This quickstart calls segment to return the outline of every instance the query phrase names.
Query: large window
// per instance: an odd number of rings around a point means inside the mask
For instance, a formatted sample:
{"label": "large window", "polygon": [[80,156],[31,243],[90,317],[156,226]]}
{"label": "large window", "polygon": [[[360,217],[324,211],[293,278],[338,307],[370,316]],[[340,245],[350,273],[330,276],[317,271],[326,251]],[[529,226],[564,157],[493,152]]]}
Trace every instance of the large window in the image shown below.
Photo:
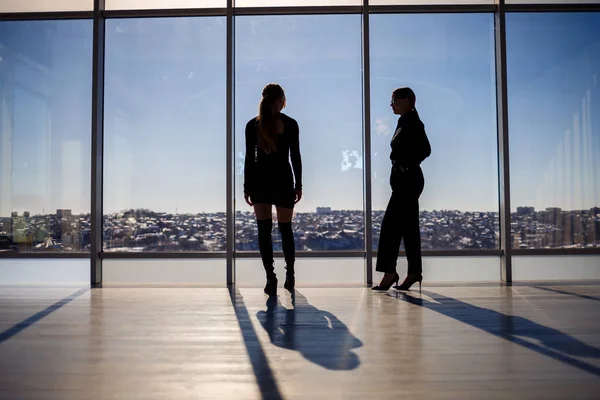
{"label": "large window", "polygon": [[511,177],[512,236],[514,248],[523,248],[596,247],[600,245],[600,117],[600,13],[521,13],[507,15],[507,57]]}
{"label": "large window", "polygon": [[506,0],[506,4],[537,4],[541,5],[558,4],[595,4],[599,3],[599,0]]}
{"label": "large window", "polygon": [[195,18],[124,19],[108,20],[106,26],[104,208],[104,250],[109,251],[207,251],[224,250],[226,243],[226,161],[226,66],[225,19],[220,17],[201,17]]}
{"label": "large window", "polygon": [[92,20],[71,20],[67,21],[22,21],[0,22],[0,250],[17,252],[68,251],[89,251],[90,237],[90,167]]}
{"label": "large window", "polygon": [[234,0],[234,7],[265,7],[270,6],[279,7],[312,6],[360,6],[363,4],[362,0]]}
{"label": "large window", "polygon": [[432,148],[432,154],[422,165],[425,177],[425,188],[420,200],[422,249],[488,249],[498,247],[498,200],[494,36],[493,14],[461,14],[393,15],[371,15],[371,126],[372,160],[373,238],[374,250],[378,247],[381,221],[391,193],[389,182],[391,164],[389,159],[391,138],[398,120],[389,107],[392,92],[396,87],[409,86],[416,92],[417,108],[425,126]]}
{"label": "large window", "polygon": [[105,5],[107,10],[117,10],[140,9],[169,9],[178,8],[182,9],[189,8],[211,8],[226,7],[227,3],[226,0],[105,0]]}
{"label": "large window", "polygon": [[470,4],[474,5],[489,4],[494,4],[494,0],[369,0],[369,4],[378,6],[383,5],[440,5],[444,6],[451,5],[466,5]]}
{"label": "large window", "polygon": [[50,1],[46,0],[2,0],[0,3],[0,12],[41,12],[64,11],[91,11],[94,7],[94,0],[54,0]]}
{"label": "large window", "polygon": [[[362,163],[362,94],[361,63],[361,15],[343,15],[315,16],[303,16],[237,17],[235,21],[235,141],[236,173],[236,249],[241,250],[258,250],[256,224],[252,210],[243,200],[243,168],[245,152],[245,128],[247,121],[256,116],[263,86],[271,81],[281,84],[285,90],[288,104],[283,112],[297,120],[300,130],[300,144],[303,161],[303,198],[296,206],[294,225],[297,249],[310,251],[329,250],[362,250],[364,246]],[[275,239],[275,248],[280,249],[280,241]]]}
{"label": "large window", "polygon": [[[179,257],[236,257],[242,282],[264,279],[258,244],[256,219],[243,194],[246,122],[257,115],[262,88],[273,81],[282,85],[288,98],[284,112],[299,122],[304,196],[294,209],[293,227],[297,252],[314,252],[306,264],[314,265],[318,257],[351,257],[365,252],[365,233],[371,233],[373,250],[378,251],[381,224],[390,195],[390,142],[398,119],[389,107],[393,89],[409,85],[417,94],[417,107],[432,146],[432,155],[422,163],[426,184],[420,200],[421,249],[451,251],[452,256],[470,254],[477,270],[476,254],[499,254],[499,211],[510,212],[511,246],[521,255],[565,253],[551,249],[587,249],[576,254],[596,253],[600,246],[600,13],[572,6],[576,3],[597,4],[600,0],[506,0],[506,71],[497,71],[494,10],[484,11],[495,0],[368,0],[369,32],[363,32],[363,0],[104,0],[0,0],[0,254],[62,253],[62,257],[88,257],[91,246],[92,166],[102,165],[102,251],[116,253],[185,252]],[[507,72],[510,181],[510,210],[500,210],[498,138],[496,76]],[[96,160],[92,144],[94,84],[102,97],[103,160]],[[226,270],[205,275],[189,262],[171,269],[217,280]],[[369,100],[370,155],[364,154],[364,100]],[[142,264],[114,262],[114,272],[122,268],[127,279],[133,278]],[[363,275],[363,258],[352,260],[349,281]],[[283,250],[273,209],[273,249]],[[520,278],[536,271],[537,263],[523,259]],[[364,226],[365,198],[372,200],[372,224]],[[363,60],[368,61],[370,92],[365,98]],[[93,77],[94,48],[105,69]],[[105,23],[104,38],[94,38],[94,23]],[[104,4],[106,13],[94,13],[94,3]],[[414,12],[417,5],[431,6],[430,11]],[[109,254],[107,258],[130,258],[136,255]],[[233,237],[228,237],[228,221],[235,224]],[[228,240],[234,240],[234,256],[227,249]],[[456,13],[443,5],[462,5]],[[283,259],[276,259],[276,268],[282,273]],[[369,54],[364,54],[363,41],[367,37]],[[371,183],[371,193],[364,193],[365,183]],[[365,179],[365,158],[371,175]],[[530,4],[526,13],[518,5]]]}

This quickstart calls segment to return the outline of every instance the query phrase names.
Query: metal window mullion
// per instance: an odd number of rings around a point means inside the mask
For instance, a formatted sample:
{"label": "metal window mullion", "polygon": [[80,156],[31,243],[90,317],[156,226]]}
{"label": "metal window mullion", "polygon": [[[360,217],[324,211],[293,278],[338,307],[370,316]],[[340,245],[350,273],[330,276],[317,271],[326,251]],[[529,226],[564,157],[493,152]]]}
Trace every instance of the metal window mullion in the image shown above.
{"label": "metal window mullion", "polygon": [[103,241],[103,142],[104,132],[103,125],[104,81],[105,29],[104,8],[105,4],[104,0],[94,0],[93,39],[92,103],[91,158],[91,231],[90,262],[90,285],[102,284],[102,260],[101,256]]}
{"label": "metal window mullion", "polygon": [[90,259],[90,253],[84,252],[58,252],[54,253],[50,252],[38,252],[40,253],[32,252],[28,253],[14,252],[0,252],[0,260],[5,259]]}
{"label": "metal window mullion", "polygon": [[371,120],[370,97],[370,56],[369,15],[368,0],[363,0],[362,21],[362,51],[363,81],[363,141],[364,183],[363,187],[364,209],[364,228],[365,262],[365,283],[368,285],[372,284],[373,278],[373,255],[372,232],[372,186],[371,173],[372,169],[371,160]]}
{"label": "metal window mullion", "polygon": [[235,7],[233,10],[235,16],[248,16],[252,15],[256,16],[273,15],[317,15],[340,14],[358,14],[362,13],[363,6],[341,6],[324,5],[320,6],[276,6],[254,7]]}
{"label": "metal window mullion", "polygon": [[492,4],[410,4],[398,4],[396,5],[371,5],[368,10],[370,14],[418,14],[433,13],[437,14],[444,13],[490,13],[495,11],[496,6]]}
{"label": "metal window mullion", "polygon": [[227,16],[227,8],[174,8],[172,9],[126,9],[122,10],[114,9],[105,11],[105,18],[109,19],[114,18],[158,18],[181,17],[193,17],[216,16]]}
{"label": "metal window mullion", "polygon": [[[363,5],[359,6],[351,5],[295,6],[234,7],[230,2],[226,8],[164,8],[142,9],[116,9],[106,10],[102,6],[102,12],[105,18],[128,18],[209,16],[225,15],[231,11],[236,15],[293,15],[316,14],[355,14],[364,13],[363,7],[367,7],[367,14],[395,13],[484,13],[497,11],[498,4],[407,4],[369,5],[363,0]],[[519,4],[513,3],[503,5],[504,12],[600,12],[600,4],[587,3],[583,4],[573,3],[551,4]],[[94,11],[44,11],[40,12],[30,11],[16,12],[0,12],[0,20],[45,20],[68,19],[86,19],[95,17]]]}
{"label": "metal window mullion", "polygon": [[600,12],[600,4],[586,3],[571,3],[553,4],[549,3],[545,4],[538,4],[534,3],[528,4],[521,4],[514,3],[510,4],[505,4],[503,8],[504,13],[515,12],[533,12],[537,13],[558,12]]}
{"label": "metal window mullion", "polygon": [[236,276],[234,255],[235,247],[235,208],[234,189],[235,185],[234,164],[234,108],[233,104],[234,100],[234,29],[233,6],[233,0],[227,0],[227,7],[226,24],[227,28],[226,39],[226,44],[227,48],[226,55],[226,131],[226,199],[227,203],[226,214],[227,243],[226,250],[227,259],[226,266],[226,277],[228,285],[235,283]]}
{"label": "metal window mullion", "polygon": [[58,11],[56,12],[18,12],[0,13],[0,21],[15,21],[24,20],[28,21],[39,20],[57,20],[80,19],[90,19],[94,17],[94,11]]}
{"label": "metal window mullion", "polygon": [[509,143],[508,120],[506,41],[506,23],[505,0],[496,0],[497,8],[495,14],[496,74],[497,116],[498,162],[500,236],[501,262],[501,281],[508,284],[512,283],[512,254],[511,231],[510,196]]}

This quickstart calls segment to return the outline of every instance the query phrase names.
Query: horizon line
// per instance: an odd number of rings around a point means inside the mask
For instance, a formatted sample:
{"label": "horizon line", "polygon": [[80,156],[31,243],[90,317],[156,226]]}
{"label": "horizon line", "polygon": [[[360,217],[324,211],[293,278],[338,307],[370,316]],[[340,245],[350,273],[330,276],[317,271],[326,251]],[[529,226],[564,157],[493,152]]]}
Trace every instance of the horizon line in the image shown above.
{"label": "horizon line", "polygon": [[[146,212],[164,215],[191,215],[214,214],[226,214],[226,211],[209,211],[187,212],[178,212],[156,211],[151,209],[141,208],[131,208],[126,210],[116,211],[102,214],[108,216],[118,214],[124,214],[128,212],[142,210]],[[419,212],[448,212],[475,213],[498,214],[499,210],[492,211],[472,210],[451,209],[423,209]],[[596,208],[600,208],[600,206],[593,206],[593,207],[582,209],[564,209],[560,207],[547,207],[543,209],[537,209],[533,208],[533,213],[544,212],[554,209],[558,209],[562,212],[590,211]],[[364,210],[358,209],[331,209],[326,212],[320,212],[324,214],[331,212],[349,212],[364,213]],[[59,209],[57,210],[71,211],[71,215],[77,216],[88,215],[92,213],[88,212],[84,212],[74,213],[69,209]],[[318,214],[318,210],[310,211],[295,211],[294,214]],[[57,212],[48,214],[30,214],[30,217],[37,216],[43,216],[56,215]],[[235,210],[233,214],[244,213],[252,214],[254,211],[249,211]],[[518,208],[528,208],[532,206],[518,206],[516,210],[511,210],[511,213],[518,213]],[[13,211],[17,213],[17,217],[22,216],[27,211],[21,212]],[[371,212],[385,212],[385,209],[375,209]],[[7,216],[0,216],[0,218],[13,218],[12,214]]]}

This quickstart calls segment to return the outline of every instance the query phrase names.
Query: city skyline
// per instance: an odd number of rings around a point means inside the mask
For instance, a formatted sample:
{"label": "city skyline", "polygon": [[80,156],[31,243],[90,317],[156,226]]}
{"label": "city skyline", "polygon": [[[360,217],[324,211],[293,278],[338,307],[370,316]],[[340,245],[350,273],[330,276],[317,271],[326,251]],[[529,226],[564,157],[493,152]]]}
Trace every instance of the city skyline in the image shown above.
{"label": "city skyline", "polygon": [[[209,214],[213,215],[220,214],[226,214],[226,211],[216,211],[180,212],[176,209],[174,212],[165,210],[154,210],[141,207],[142,208],[128,208],[109,213],[104,213],[105,216],[112,216],[129,213],[133,211],[144,211],[154,213],[158,215],[194,215]],[[21,211],[15,210],[6,215],[0,215],[0,218],[10,218],[15,212],[17,216],[21,217],[27,214],[33,217],[37,217],[55,215],[61,211],[65,210],[69,212],[74,216],[79,216],[90,215],[90,212],[79,213],[67,208],[63,208],[49,212],[43,211],[37,214],[35,211],[25,210]],[[542,209],[538,209],[533,206],[523,205],[517,205],[513,211],[511,211],[511,215],[519,214],[520,209],[530,209],[534,212],[543,212],[555,210],[559,210],[563,212],[577,212],[581,211],[585,212],[600,209],[600,206],[595,206],[588,208],[583,208],[565,209],[555,206],[546,207]],[[429,210],[420,208],[420,212],[424,213],[431,212],[449,212],[498,214],[500,210],[471,210],[449,209],[431,209]],[[294,210],[294,213],[305,214],[320,214],[318,208],[326,208],[333,212],[364,212],[364,209],[334,209],[328,206],[318,206],[315,210],[301,211]],[[254,214],[253,208],[246,210],[235,210],[235,214]],[[372,213],[383,213],[386,209],[373,209]],[[275,216],[275,209],[273,213]]]}
{"label": "city skyline", "polygon": [[[106,215],[132,208],[145,208],[160,212],[196,213],[225,211],[225,100],[225,19],[220,17],[107,20],[106,38],[104,205]],[[498,212],[498,192],[493,14],[371,15],[371,117],[373,210],[383,210],[389,197],[389,138],[397,118],[388,110],[391,89],[408,84],[417,92],[417,106],[433,146],[432,156],[423,163],[426,185],[421,201],[421,209]],[[285,112],[299,121],[305,174],[303,198],[296,211],[306,213],[320,206],[361,211],[363,195],[361,23],[359,15],[236,17],[235,114],[235,210],[250,211],[241,195],[244,124],[255,115],[262,86],[270,80],[282,83],[290,103]],[[553,13],[546,15],[520,13],[507,15],[507,48],[511,174],[511,207],[589,209],[600,204],[600,126],[597,75],[600,70],[598,13]],[[13,139],[12,147],[2,147],[0,215],[26,210],[32,213],[65,208],[78,214],[90,212],[91,21],[1,21],[0,80],[3,113],[0,137]],[[14,109],[12,126],[6,124],[8,107]],[[15,78],[9,74],[10,62],[19,72]]]}
{"label": "city skyline", "polygon": [[[106,215],[103,222],[103,250],[111,252],[225,251],[227,244],[227,219],[225,213],[182,214],[178,215],[154,212],[150,210],[131,210],[123,214]],[[589,211],[564,211],[557,209],[537,211],[530,207],[522,207],[512,215],[511,232],[512,248],[591,248],[600,246],[600,207]],[[91,220],[89,215],[73,215],[70,210],[58,210],[55,215],[37,216],[26,213],[22,216],[14,215],[10,218],[0,218],[0,252],[63,251],[89,251],[91,242]],[[448,211],[420,211],[421,240],[423,249],[498,249],[500,237],[499,213]],[[297,250],[316,251],[364,250],[365,227],[362,211],[338,211],[321,207],[316,213],[297,213],[293,227]],[[237,251],[258,251],[257,230],[253,214],[249,212],[238,212],[235,221],[235,247]],[[373,247],[378,248],[383,211],[377,211],[373,213],[372,228]],[[276,229],[273,239],[275,250],[280,249],[281,241]]]}

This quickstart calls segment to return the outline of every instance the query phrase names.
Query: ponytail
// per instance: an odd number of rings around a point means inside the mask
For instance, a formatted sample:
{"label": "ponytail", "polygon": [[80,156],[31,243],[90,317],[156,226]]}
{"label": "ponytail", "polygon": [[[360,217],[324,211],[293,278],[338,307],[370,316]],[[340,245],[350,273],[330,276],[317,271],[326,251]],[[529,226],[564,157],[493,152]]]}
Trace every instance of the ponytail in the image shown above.
{"label": "ponytail", "polygon": [[281,86],[275,83],[268,83],[263,89],[262,94],[262,98],[259,105],[258,126],[258,135],[257,142],[259,149],[260,149],[267,154],[274,153],[277,149],[277,144],[275,139],[276,131],[276,118],[273,106],[276,101],[282,98],[286,99],[284,92]]}
{"label": "ponytail", "polygon": [[268,96],[264,96],[261,100],[259,107],[258,126],[258,137],[257,144],[260,149],[267,154],[272,153],[276,151],[275,132],[275,116],[272,105]]}

